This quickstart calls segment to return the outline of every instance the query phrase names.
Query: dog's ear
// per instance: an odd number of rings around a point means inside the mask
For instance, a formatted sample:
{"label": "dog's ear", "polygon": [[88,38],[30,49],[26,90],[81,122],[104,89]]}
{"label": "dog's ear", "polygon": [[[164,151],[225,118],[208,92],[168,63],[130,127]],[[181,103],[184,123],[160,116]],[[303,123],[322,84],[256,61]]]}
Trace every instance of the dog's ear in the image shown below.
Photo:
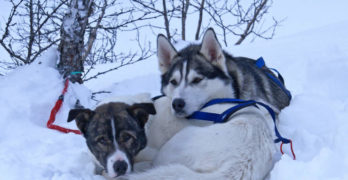
{"label": "dog's ear", "polygon": [[77,126],[82,133],[83,134],[85,134],[87,125],[95,113],[95,112],[89,109],[71,109],[69,113],[67,122],[70,122],[75,119]]}
{"label": "dog's ear", "polygon": [[200,52],[201,53],[212,63],[217,66],[221,68],[223,68],[225,63],[225,58],[223,54],[223,51],[218,41],[215,33],[213,29],[214,28],[209,28],[205,33],[203,38],[201,47]]}
{"label": "dog's ear", "polygon": [[150,114],[156,114],[156,111],[154,106],[153,103],[136,103],[134,104],[128,108],[128,110],[131,115],[136,118],[139,124],[142,128],[144,127],[146,122],[148,121],[149,115]]}
{"label": "dog's ear", "polygon": [[169,41],[163,34],[159,34],[157,38],[157,55],[159,63],[159,68],[162,74],[166,73],[168,70],[172,62],[171,61],[173,58],[177,53],[176,49],[174,47]]}

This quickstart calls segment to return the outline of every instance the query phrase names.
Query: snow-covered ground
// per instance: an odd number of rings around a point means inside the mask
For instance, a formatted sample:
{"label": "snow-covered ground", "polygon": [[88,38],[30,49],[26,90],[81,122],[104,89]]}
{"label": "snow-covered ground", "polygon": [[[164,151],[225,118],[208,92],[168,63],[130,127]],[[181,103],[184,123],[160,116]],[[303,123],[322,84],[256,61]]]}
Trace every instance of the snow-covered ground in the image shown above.
{"label": "snow-covered ground", "polygon": [[[271,180],[296,179],[310,180],[314,179],[325,180],[330,179],[335,180],[348,179],[348,83],[347,79],[348,75],[348,18],[346,9],[348,5],[348,0],[295,0],[291,1],[275,1],[271,11],[274,17],[287,19],[278,29],[276,39],[268,41],[258,39],[255,43],[234,47],[230,47],[226,50],[237,56],[256,58],[263,56],[268,66],[276,68],[281,72],[285,79],[287,87],[293,93],[293,99],[290,105],[281,112],[279,129],[284,137],[292,138],[294,145],[294,149],[298,159],[294,161],[289,155],[284,155],[271,172]],[[76,179],[93,180],[103,180],[103,177],[93,175],[93,165],[83,138],[74,134],[63,134],[46,128],[46,124],[52,108],[63,88],[63,80],[57,71],[48,64],[35,64],[21,67],[4,76],[0,76],[0,180],[72,180]],[[96,102],[89,99],[91,92],[103,90],[113,92],[96,96],[100,99],[108,96],[149,92],[154,96],[159,94],[160,84],[160,76],[157,66],[157,59],[153,58],[118,70],[85,83],[87,87],[78,85],[70,85],[63,106],[57,116],[56,123],[66,127],[76,128],[75,123],[66,123],[68,113],[78,97],[84,106],[92,108]],[[0,26],[3,26],[10,11],[9,2],[3,1],[0,4]],[[93,73],[112,67],[112,63],[98,66]],[[42,60],[43,62],[53,60],[55,56],[50,51]],[[4,49],[0,48],[1,57],[9,59]],[[284,145],[284,150],[289,154],[288,147]]]}
{"label": "snow-covered ground", "polygon": [[[225,49],[237,56],[245,56],[253,58],[263,56],[268,66],[276,68],[281,72],[285,79],[287,87],[293,93],[293,99],[290,105],[281,112],[279,129],[284,136],[293,139],[297,160],[293,160],[290,156],[284,154],[271,173],[271,180],[296,179],[348,179],[348,85],[347,81],[348,73],[348,37],[346,33],[348,28],[348,21],[344,21],[283,38]],[[74,134],[64,134],[45,128],[49,114],[63,87],[63,80],[55,69],[44,63],[21,67],[5,76],[0,77],[0,180],[42,180],[46,179],[59,180],[87,179],[96,180],[104,178],[93,175],[93,167],[91,158],[87,155],[87,148],[82,137]],[[78,85],[73,85],[69,87],[63,106],[57,117],[57,124],[72,128],[76,128],[74,123],[66,123],[68,111],[74,104],[77,97],[85,107],[93,107],[96,103],[89,99],[92,91],[106,90],[113,92],[109,95],[134,94],[140,92],[150,92],[153,96],[159,94],[160,80],[156,57],[121,69],[87,82],[86,87]],[[52,60],[55,56],[48,54],[42,61]],[[112,66],[110,65],[101,65],[95,71]],[[289,154],[288,147],[284,145],[284,150]],[[102,98],[105,94],[96,98]]]}

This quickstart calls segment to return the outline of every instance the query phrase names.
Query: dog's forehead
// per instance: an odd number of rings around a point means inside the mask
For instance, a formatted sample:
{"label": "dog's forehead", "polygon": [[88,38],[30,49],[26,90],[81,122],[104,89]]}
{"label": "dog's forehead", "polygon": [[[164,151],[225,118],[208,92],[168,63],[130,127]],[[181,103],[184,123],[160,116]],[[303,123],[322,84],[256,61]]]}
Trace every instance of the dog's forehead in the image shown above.
{"label": "dog's forehead", "polygon": [[129,113],[127,109],[130,106],[127,104],[119,102],[112,102],[114,103],[110,103],[102,105],[96,108],[95,112],[96,112],[94,116],[91,124],[95,124],[95,126],[99,126],[102,130],[102,128],[107,129],[110,125],[110,123],[115,123],[115,127],[118,128],[122,128],[126,126],[132,126],[136,123]]}
{"label": "dog's forehead", "polygon": [[200,54],[196,54],[191,56],[191,58],[187,59],[183,58],[175,63],[169,73],[169,77],[171,77],[178,74],[182,76],[184,75],[187,76],[193,73],[202,75],[208,78],[212,78],[219,77],[225,78],[225,74],[222,71],[222,70],[212,64],[201,55]]}
{"label": "dog's forehead", "polygon": [[[204,55],[200,53],[201,45],[190,45],[178,52],[176,56],[173,58],[171,66],[168,72],[162,75],[162,87],[161,91],[165,94],[164,89],[163,89],[176,74],[176,78],[178,75],[180,79],[188,79],[186,78],[193,70],[197,74],[199,74],[209,79],[218,78],[224,80],[228,79],[225,73],[218,67],[209,62]],[[184,77],[181,76],[186,76]]]}
{"label": "dog's forehead", "polygon": [[199,65],[203,65],[207,67],[207,68],[211,67],[210,63],[207,62],[204,57],[199,51],[200,47],[199,45],[190,45],[178,52],[176,56],[170,61],[172,61],[172,65],[169,72],[168,71],[169,76],[171,76],[178,71],[181,73],[184,71],[189,71],[190,68],[195,68],[201,66]]}
{"label": "dog's forehead", "polygon": [[199,45],[192,44],[184,48],[177,53],[177,56],[182,56],[180,57],[188,58],[189,60],[190,56],[192,56],[198,54],[200,54],[200,50],[201,46]]}
{"label": "dog's forehead", "polygon": [[112,102],[110,103],[104,104],[97,107],[95,110],[96,113],[107,113],[120,112],[126,110],[127,106],[128,107],[130,106],[126,104],[121,102]]}

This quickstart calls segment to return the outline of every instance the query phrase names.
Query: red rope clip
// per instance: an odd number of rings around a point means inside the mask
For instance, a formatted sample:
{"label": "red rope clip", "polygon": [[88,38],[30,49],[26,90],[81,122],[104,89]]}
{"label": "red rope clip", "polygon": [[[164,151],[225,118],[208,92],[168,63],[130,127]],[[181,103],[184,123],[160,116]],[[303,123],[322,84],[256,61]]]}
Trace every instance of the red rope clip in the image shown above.
{"label": "red rope clip", "polygon": [[78,130],[75,130],[66,128],[56,125],[53,124],[55,120],[55,117],[57,113],[61,107],[64,99],[64,96],[67,91],[67,90],[69,83],[69,79],[66,79],[64,84],[64,88],[61,95],[60,95],[58,100],[57,101],[55,105],[52,109],[51,112],[50,117],[47,123],[47,127],[50,129],[54,129],[64,133],[69,133],[71,132],[76,134],[80,134],[82,133]]}
{"label": "red rope clip", "polygon": [[[292,140],[290,140],[290,144],[291,152],[293,156],[293,160],[296,160],[296,156],[293,149]],[[283,142],[281,142],[280,149],[281,153],[284,154],[283,149],[282,151]]]}

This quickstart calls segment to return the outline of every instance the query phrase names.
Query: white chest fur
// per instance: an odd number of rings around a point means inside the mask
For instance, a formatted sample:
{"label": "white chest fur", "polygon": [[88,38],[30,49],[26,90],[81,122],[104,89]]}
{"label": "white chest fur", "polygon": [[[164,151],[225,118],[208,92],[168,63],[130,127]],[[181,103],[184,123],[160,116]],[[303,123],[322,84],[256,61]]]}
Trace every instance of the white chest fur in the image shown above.
{"label": "white chest fur", "polygon": [[[160,98],[155,104],[157,111],[157,115],[151,118],[147,128],[148,143],[148,147],[142,152],[143,160],[153,161],[154,168],[143,174],[139,174],[132,178],[141,177],[145,177],[152,174],[155,177],[173,177],[173,179],[181,177],[191,178],[216,179],[263,179],[273,167],[272,157],[276,150],[273,142],[272,131],[272,119],[263,112],[253,107],[246,108],[233,115],[228,122],[219,124],[212,124],[197,125],[196,123],[203,121],[194,121],[183,119],[178,119],[171,114],[170,107],[170,100],[166,98]],[[218,105],[204,110],[211,112],[219,113],[227,108],[223,105]],[[181,172],[170,174],[170,171],[180,171],[184,171],[182,176],[175,176]],[[164,173],[162,176],[155,173]],[[172,169],[164,169],[167,167]]]}

